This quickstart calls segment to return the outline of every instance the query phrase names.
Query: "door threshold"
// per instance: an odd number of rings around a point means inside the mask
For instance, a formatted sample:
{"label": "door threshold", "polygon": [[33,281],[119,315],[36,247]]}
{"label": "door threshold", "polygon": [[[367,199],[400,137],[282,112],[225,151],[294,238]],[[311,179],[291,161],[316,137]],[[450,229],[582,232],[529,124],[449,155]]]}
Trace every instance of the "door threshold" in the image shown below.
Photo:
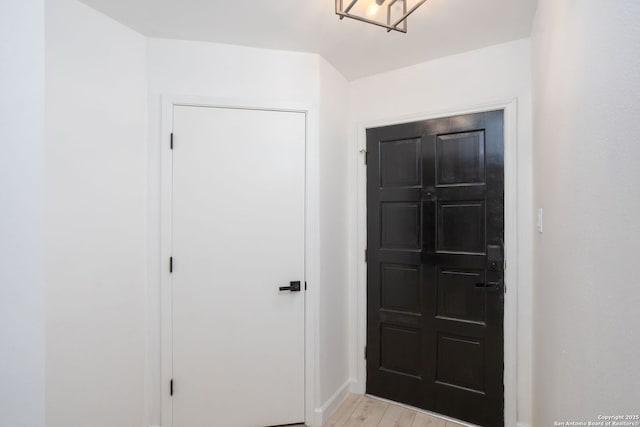
{"label": "door threshold", "polygon": [[265,426],[268,427],[306,427],[306,424],[304,423],[294,423],[290,424],[285,424],[270,426]]}
{"label": "door threshold", "polygon": [[376,396],[365,393],[365,396],[377,400],[387,403],[402,407],[413,411],[423,413],[427,415],[447,421],[453,422],[461,425],[467,427],[481,427],[476,425],[457,419],[433,412],[420,408]]}

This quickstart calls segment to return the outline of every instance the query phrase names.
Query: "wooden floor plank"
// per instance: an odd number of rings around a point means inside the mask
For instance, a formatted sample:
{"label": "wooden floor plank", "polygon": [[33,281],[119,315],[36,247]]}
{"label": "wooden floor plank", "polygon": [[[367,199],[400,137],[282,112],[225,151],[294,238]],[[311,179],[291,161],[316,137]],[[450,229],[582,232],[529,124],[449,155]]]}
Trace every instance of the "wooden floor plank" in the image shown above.
{"label": "wooden floor plank", "polygon": [[377,427],[378,424],[389,406],[390,405],[379,400],[364,396],[345,425],[345,427]]}
{"label": "wooden floor plank", "polygon": [[446,427],[446,421],[443,419],[434,417],[420,412],[416,412],[416,416],[412,426],[410,427]]}
{"label": "wooden floor plank", "polygon": [[327,427],[343,427],[347,422],[363,398],[363,395],[349,394],[344,401],[340,406],[330,418],[324,426]]}
{"label": "wooden floor plank", "polygon": [[411,427],[413,423],[416,416],[416,412],[396,405],[390,404],[383,417],[377,427]]}
{"label": "wooden floor plank", "polygon": [[322,427],[465,427],[464,425],[406,407],[372,397],[353,394],[349,394],[344,401],[326,423]]}

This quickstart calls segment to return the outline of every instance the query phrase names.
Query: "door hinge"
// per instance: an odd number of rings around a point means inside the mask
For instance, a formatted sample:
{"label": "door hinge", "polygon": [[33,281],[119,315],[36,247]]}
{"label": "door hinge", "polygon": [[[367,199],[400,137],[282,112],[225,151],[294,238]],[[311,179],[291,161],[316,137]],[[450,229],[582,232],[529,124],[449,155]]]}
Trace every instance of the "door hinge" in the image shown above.
{"label": "door hinge", "polygon": [[172,132],[170,135],[170,149],[173,150],[174,146],[174,135]]}
{"label": "door hinge", "polygon": [[366,248],[364,251],[364,262],[367,263],[368,261],[368,251]]}
{"label": "door hinge", "polygon": [[365,346],[364,349],[364,357],[366,361],[368,355],[367,350],[367,346]]}
{"label": "door hinge", "polygon": [[169,264],[169,272],[172,273],[173,271],[173,257],[170,257]]}
{"label": "door hinge", "polygon": [[170,381],[170,396],[173,396],[174,392],[174,382],[172,378]]}
{"label": "door hinge", "polygon": [[304,286],[306,287],[304,288],[306,292],[307,288],[307,283],[306,280]]}
{"label": "door hinge", "polygon": [[368,163],[368,152],[366,149],[364,152],[364,165],[366,166]]}

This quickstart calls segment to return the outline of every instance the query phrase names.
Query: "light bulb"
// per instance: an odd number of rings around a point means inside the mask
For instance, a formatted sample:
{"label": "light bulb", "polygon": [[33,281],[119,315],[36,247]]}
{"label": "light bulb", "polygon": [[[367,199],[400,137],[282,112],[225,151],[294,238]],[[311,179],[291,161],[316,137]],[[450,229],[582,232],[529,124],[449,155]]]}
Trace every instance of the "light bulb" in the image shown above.
{"label": "light bulb", "polygon": [[368,16],[372,16],[376,14],[378,12],[379,8],[384,2],[386,0],[373,0],[367,11]]}

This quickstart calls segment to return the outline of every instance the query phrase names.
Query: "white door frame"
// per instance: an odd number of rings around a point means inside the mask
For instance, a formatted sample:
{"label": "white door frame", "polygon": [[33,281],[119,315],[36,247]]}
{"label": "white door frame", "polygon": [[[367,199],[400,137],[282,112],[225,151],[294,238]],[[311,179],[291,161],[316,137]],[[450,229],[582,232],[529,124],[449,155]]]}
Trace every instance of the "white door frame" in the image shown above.
{"label": "white door frame", "polygon": [[[505,426],[515,426],[517,422],[517,286],[518,271],[517,244],[518,240],[517,217],[517,141],[517,98],[450,110],[415,114],[407,116],[357,123],[357,148],[362,154],[366,149],[366,129],[372,128],[461,115],[498,110],[504,110],[504,125],[505,229],[505,265],[504,278],[507,289],[504,304],[504,382]],[[366,345],[366,327],[367,323],[366,296],[367,285],[366,266],[363,256],[367,241],[366,228],[367,221],[366,210],[366,167],[360,155],[357,159],[357,176],[356,237],[357,241],[354,259],[359,260],[357,264],[356,305],[356,347],[353,352],[356,356],[356,382],[352,390],[358,393],[366,393],[366,361],[364,357],[364,349]]]}
{"label": "white door frame", "polygon": [[173,128],[173,110],[175,106],[192,106],[199,107],[292,112],[304,113],[306,118],[305,213],[305,279],[309,289],[304,293],[305,318],[305,422],[310,425],[316,425],[315,405],[318,368],[317,351],[318,327],[318,314],[319,254],[319,179],[317,109],[313,102],[303,104],[223,99],[183,95],[162,95],[161,145],[161,194],[160,253],[161,317],[161,427],[173,427],[173,415],[172,401],[169,391],[169,382],[173,378],[172,295],[172,277],[169,272],[168,263],[172,253],[172,152],[170,148],[170,138]]}

